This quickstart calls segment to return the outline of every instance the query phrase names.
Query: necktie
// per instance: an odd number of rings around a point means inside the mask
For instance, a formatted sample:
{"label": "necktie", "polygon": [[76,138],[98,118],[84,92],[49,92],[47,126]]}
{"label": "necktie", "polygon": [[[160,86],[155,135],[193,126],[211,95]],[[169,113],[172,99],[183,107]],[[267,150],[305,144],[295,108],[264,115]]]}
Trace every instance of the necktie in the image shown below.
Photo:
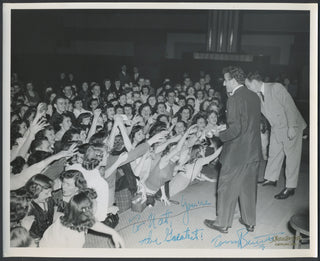
{"label": "necktie", "polygon": [[173,105],[170,105],[170,112],[169,112],[171,117],[173,117],[174,112],[173,111]]}

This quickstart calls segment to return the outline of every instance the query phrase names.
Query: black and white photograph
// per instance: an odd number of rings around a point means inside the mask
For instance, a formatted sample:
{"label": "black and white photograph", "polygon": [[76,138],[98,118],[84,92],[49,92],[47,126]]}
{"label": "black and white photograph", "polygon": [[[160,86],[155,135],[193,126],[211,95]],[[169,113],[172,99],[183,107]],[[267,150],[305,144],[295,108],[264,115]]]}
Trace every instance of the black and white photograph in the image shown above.
{"label": "black and white photograph", "polygon": [[316,257],[318,224],[317,119],[318,5],[314,3],[119,3],[3,3],[3,128],[3,252],[5,257],[237,257]]}

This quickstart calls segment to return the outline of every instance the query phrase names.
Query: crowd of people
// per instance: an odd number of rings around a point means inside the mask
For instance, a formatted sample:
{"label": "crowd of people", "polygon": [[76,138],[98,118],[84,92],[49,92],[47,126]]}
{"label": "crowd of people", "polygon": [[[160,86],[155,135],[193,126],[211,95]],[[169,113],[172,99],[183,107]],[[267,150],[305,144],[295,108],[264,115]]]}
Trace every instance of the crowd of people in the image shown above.
{"label": "crowd of people", "polygon": [[[124,241],[115,229],[119,221],[119,213],[130,209],[133,198],[138,197],[148,205],[154,206],[156,199],[167,205],[178,203],[170,198],[186,189],[195,180],[214,182],[219,180],[218,199],[218,211],[231,213],[220,215],[220,224],[209,222],[209,227],[225,232],[230,225],[232,210],[239,195],[239,189],[233,189],[233,198],[228,207],[221,193],[227,193],[230,189],[230,180],[221,181],[221,176],[226,178],[232,165],[236,168],[242,164],[241,157],[231,156],[238,151],[229,146],[239,139],[238,131],[244,132],[247,124],[255,130],[247,135],[254,137],[254,149],[250,150],[246,140],[242,140],[241,148],[238,152],[242,155],[252,156],[250,163],[268,159],[269,132],[274,144],[273,121],[270,129],[268,113],[263,116],[260,112],[260,101],[250,84],[260,78],[250,78],[248,84],[252,91],[245,88],[255,102],[250,111],[256,120],[251,124],[250,116],[245,118],[238,107],[239,102],[231,104],[234,88],[228,87],[229,81],[236,79],[233,87],[244,87],[244,74],[238,80],[239,72],[234,73],[234,68],[227,71],[228,78],[221,82],[202,72],[194,82],[186,73],[180,83],[174,83],[168,78],[158,87],[153,86],[150,79],[142,77],[135,66],[131,77],[124,64],[116,80],[105,79],[101,82],[77,82],[73,74],[61,73],[59,81],[54,85],[43,88],[43,93],[38,92],[31,81],[22,82],[16,74],[12,77],[11,91],[10,184],[10,209],[11,247],[37,246],[42,247],[83,247],[85,243],[85,236],[88,231],[97,231],[112,236],[112,247],[124,247]],[[255,225],[255,217],[250,218],[247,213],[242,220],[247,225]],[[277,177],[268,173],[264,185],[274,182]],[[255,164],[250,173],[257,176],[259,164]],[[254,196],[248,204],[250,214],[256,199]],[[241,179],[234,183],[236,187],[247,179]],[[254,183],[257,179],[250,179],[249,187]],[[233,130],[238,120],[243,122]],[[296,187],[296,177],[290,187]]]}

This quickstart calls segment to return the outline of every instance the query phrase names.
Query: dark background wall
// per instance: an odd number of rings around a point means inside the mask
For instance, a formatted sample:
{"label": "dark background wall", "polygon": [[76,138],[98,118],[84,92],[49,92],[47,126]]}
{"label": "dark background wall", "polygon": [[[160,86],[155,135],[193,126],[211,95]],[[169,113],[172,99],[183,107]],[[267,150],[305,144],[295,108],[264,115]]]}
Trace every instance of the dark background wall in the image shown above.
{"label": "dark background wall", "polygon": [[198,77],[199,70],[203,70],[221,78],[221,67],[232,64],[239,64],[247,71],[259,69],[267,75],[274,77],[281,73],[285,73],[299,80],[299,99],[306,100],[309,96],[309,13],[297,11],[241,11],[240,24],[240,53],[254,54],[256,57],[253,63],[247,63],[192,59],[191,53],[206,50],[206,38],[208,18],[208,11],[175,10],[38,10],[13,10],[12,15],[12,72],[17,72],[22,79],[36,79],[41,85],[44,81],[57,78],[60,72],[74,72],[76,77],[80,80],[91,80],[100,81],[106,77],[114,79],[119,71],[122,64],[126,64],[130,71],[133,65],[137,65],[144,76],[152,79],[156,88],[165,76],[180,80],[184,71],[191,73],[193,77]]}

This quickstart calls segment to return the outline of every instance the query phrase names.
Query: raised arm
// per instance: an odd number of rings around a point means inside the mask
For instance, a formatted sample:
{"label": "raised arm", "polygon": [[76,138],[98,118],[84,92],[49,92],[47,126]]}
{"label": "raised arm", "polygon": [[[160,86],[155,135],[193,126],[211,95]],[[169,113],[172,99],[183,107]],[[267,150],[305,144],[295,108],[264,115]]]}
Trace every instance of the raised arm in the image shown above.
{"label": "raised arm", "polygon": [[76,152],[77,151],[76,144],[74,144],[66,151],[62,151],[47,158],[35,164],[34,164],[27,168],[23,170],[20,174],[12,175],[10,177],[10,190],[15,190],[20,188],[25,185],[28,180],[33,176],[39,173],[44,169],[51,163],[54,161],[64,157],[69,157],[73,156]]}
{"label": "raised arm", "polygon": [[118,124],[119,129],[123,139],[125,147],[127,150],[128,151],[132,150],[133,147],[128,135],[126,127],[125,128],[122,116],[118,115],[116,115],[115,118],[115,122],[119,123]]}
{"label": "raised arm", "polygon": [[222,148],[222,146],[220,147],[212,154],[206,157],[198,159],[197,164],[199,164],[203,166],[204,165],[208,164],[212,161],[218,157],[221,152]]}
{"label": "raised arm", "polygon": [[91,137],[95,134],[96,130],[97,123],[100,115],[101,113],[101,109],[96,109],[93,114],[93,119],[88,135],[86,139],[86,143],[88,143]]}

